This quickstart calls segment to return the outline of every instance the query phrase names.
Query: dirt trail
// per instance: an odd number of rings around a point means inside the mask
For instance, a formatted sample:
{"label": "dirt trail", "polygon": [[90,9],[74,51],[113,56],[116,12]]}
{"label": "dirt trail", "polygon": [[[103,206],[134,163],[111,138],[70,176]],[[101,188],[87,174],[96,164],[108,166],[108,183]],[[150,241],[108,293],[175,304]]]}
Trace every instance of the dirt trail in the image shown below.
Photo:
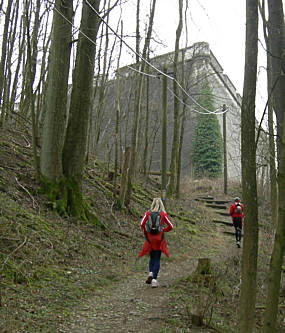
{"label": "dirt trail", "polygon": [[155,332],[155,330],[161,328],[168,315],[170,295],[168,288],[173,285],[177,278],[185,276],[185,272],[188,272],[195,267],[195,260],[192,259],[178,264],[164,262],[159,275],[160,288],[152,288],[143,282],[147,276],[147,271],[142,277],[142,273],[117,284],[110,289],[99,294],[91,298],[78,312],[74,313],[72,321],[69,328],[60,330],[60,332],[100,333],[117,332],[127,333],[128,332]]}
{"label": "dirt trail", "polygon": [[[105,289],[94,295],[83,305],[79,308],[75,309],[68,327],[61,327],[58,332],[65,333],[69,333],[74,332],[79,333],[127,333],[136,332],[140,333],[171,332],[165,329],[165,322],[171,312],[172,319],[175,315],[175,305],[170,304],[171,294],[170,289],[178,279],[183,278],[190,274],[196,267],[200,251],[198,242],[198,246],[192,252],[184,253],[178,260],[163,260],[158,278],[160,284],[158,288],[152,288],[144,282],[147,276],[147,263],[145,273],[140,272],[133,275],[122,281],[114,283],[111,288]],[[209,235],[209,239],[202,243],[211,245],[216,244],[218,249],[212,261],[218,261],[224,259],[229,255],[229,246],[236,250],[234,245],[233,238],[223,233],[229,227],[215,224],[215,228],[216,236]],[[189,329],[189,332],[215,332],[209,329],[201,329],[199,330]],[[172,332],[180,332],[179,329]]]}

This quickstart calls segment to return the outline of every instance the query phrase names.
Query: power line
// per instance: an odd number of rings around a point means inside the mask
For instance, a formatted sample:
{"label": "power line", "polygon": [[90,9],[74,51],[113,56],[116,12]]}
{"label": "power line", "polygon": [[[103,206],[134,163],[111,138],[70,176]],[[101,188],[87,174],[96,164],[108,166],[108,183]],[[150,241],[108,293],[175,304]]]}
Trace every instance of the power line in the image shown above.
{"label": "power line", "polygon": [[[206,112],[203,114],[221,114],[215,112],[217,111],[213,111],[209,110],[201,105],[191,96],[188,93],[177,80],[173,77],[162,71],[153,65],[138,53],[127,43],[124,40],[100,15],[100,13],[92,6],[88,0],[85,0],[86,3],[98,17],[112,32],[116,37],[120,39],[122,43],[141,59],[144,62],[153,69],[162,75],[166,77],[175,82],[182,91],[188,97],[198,106],[203,110]],[[77,27],[68,19],[54,6],[54,10],[60,15],[73,27],[93,44],[96,45],[96,43],[88,36]],[[151,74],[148,74],[144,72],[139,71],[130,66],[127,67],[138,72],[139,72],[144,75],[148,75],[151,76]],[[200,113],[203,113],[198,111],[192,109],[192,111]],[[222,112],[222,113],[227,112],[227,110]],[[176,95],[175,96],[177,98],[181,101]],[[156,77],[157,79],[157,76],[153,76],[151,77]],[[186,104],[189,108],[190,106]]]}
{"label": "power line", "polygon": [[[113,33],[115,35],[120,39],[125,46],[126,46],[144,62],[156,71],[162,75],[177,83],[178,87],[198,106],[209,114],[211,114],[216,113],[207,109],[201,105],[194,99],[187,92],[176,79],[166,73],[165,73],[153,65],[147,60],[144,58],[138,53],[127,43],[126,43],[120,35],[118,35],[116,31],[101,17],[99,12],[90,4],[88,0],[85,0],[86,4],[91,8],[98,17]],[[133,67],[127,66],[131,69]],[[140,73],[144,74],[146,73],[142,72]]]}
{"label": "power line", "polygon": [[[178,96],[168,87],[167,88],[171,93],[174,96],[179,100],[179,102],[189,108],[191,108],[191,111],[193,111],[200,114],[222,114],[227,112],[229,110],[227,109],[221,112],[217,112],[221,109],[216,109],[215,111],[203,112],[193,109],[190,105],[186,103]],[[127,67],[132,70],[141,74],[143,74],[149,77],[156,78],[158,78],[157,75],[155,75],[143,72],[128,65]],[[195,101],[188,93],[187,96],[188,97],[193,101]],[[199,103],[198,105],[200,106]]]}

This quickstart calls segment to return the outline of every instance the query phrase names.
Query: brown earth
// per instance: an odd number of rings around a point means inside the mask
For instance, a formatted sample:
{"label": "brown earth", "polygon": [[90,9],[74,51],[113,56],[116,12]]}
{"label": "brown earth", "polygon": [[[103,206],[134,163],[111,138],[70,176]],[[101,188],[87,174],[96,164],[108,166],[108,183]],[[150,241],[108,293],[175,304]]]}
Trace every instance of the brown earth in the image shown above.
{"label": "brown earth", "polygon": [[[152,288],[145,283],[148,272],[147,268],[148,258],[142,259],[143,270],[126,277],[123,281],[113,284],[109,290],[104,289],[94,295],[86,302],[74,310],[69,324],[61,327],[59,332],[79,332],[83,333],[100,332],[115,332],[126,333],[137,332],[144,333],[167,332],[217,332],[215,328],[205,327],[194,327],[189,317],[188,329],[183,322],[179,323],[179,316],[177,310],[182,311],[173,302],[172,292],[178,281],[190,276],[197,266],[198,258],[206,256],[211,258],[212,265],[219,261],[224,261],[229,256],[241,256],[241,250],[235,247],[234,238],[223,233],[228,227],[216,224],[211,231],[208,227],[202,228],[203,238],[193,238],[186,243],[179,240],[179,227],[176,233],[175,242],[171,237],[171,233],[167,234],[168,245],[171,256],[169,260],[162,260],[161,267],[158,279],[159,283],[159,288]],[[208,215],[219,217],[219,213],[213,213],[209,208]],[[130,259],[130,265],[136,266],[135,253],[134,258]],[[177,327],[172,327],[175,320]],[[230,221],[229,217],[223,219]]]}

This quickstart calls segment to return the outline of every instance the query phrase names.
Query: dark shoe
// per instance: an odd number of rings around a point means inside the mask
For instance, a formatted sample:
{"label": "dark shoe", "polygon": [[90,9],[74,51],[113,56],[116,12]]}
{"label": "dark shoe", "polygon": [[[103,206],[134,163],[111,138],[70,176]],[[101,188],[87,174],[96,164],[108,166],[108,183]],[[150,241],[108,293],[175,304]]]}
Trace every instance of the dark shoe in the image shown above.
{"label": "dark shoe", "polygon": [[242,247],[240,246],[240,242],[238,241],[237,240],[236,244],[238,248]]}
{"label": "dark shoe", "polygon": [[153,276],[151,275],[149,275],[146,281],[146,284],[151,284],[152,280],[153,280]]}

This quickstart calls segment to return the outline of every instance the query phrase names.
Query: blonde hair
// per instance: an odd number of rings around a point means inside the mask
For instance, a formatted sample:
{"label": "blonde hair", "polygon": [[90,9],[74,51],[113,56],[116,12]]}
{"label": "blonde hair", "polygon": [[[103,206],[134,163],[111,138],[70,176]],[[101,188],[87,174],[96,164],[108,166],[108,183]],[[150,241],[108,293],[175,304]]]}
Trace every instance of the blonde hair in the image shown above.
{"label": "blonde hair", "polygon": [[151,206],[151,211],[155,212],[164,211],[162,212],[166,213],[166,211],[163,203],[161,199],[162,198],[154,198],[152,203]]}

